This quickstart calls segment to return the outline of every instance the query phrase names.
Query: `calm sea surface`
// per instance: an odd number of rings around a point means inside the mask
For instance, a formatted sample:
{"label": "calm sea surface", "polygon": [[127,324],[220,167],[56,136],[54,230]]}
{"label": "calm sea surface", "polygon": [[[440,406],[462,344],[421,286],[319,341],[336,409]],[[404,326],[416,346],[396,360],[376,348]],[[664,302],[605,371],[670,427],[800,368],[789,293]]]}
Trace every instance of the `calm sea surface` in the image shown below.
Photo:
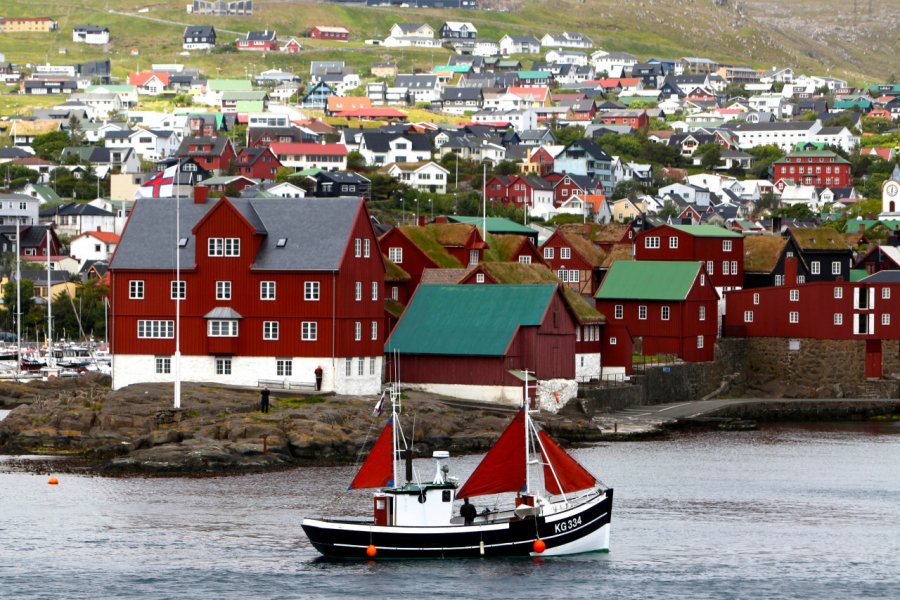
{"label": "calm sea surface", "polygon": [[[372,504],[367,491],[340,494],[352,476],[352,467],[299,469],[282,473],[202,479],[117,479],[60,474],[58,487],[47,485],[47,476],[18,472],[7,457],[0,457],[0,598],[530,598],[550,600],[632,598],[900,598],[900,424],[781,426],[754,432],[682,434],[663,442],[619,443],[575,450],[573,454],[616,489],[611,553],[540,560],[406,561],[375,563],[321,562],[299,528],[303,516],[364,515]],[[451,475],[467,476],[478,457],[451,458]],[[432,466],[423,462],[418,473],[430,477]]]}

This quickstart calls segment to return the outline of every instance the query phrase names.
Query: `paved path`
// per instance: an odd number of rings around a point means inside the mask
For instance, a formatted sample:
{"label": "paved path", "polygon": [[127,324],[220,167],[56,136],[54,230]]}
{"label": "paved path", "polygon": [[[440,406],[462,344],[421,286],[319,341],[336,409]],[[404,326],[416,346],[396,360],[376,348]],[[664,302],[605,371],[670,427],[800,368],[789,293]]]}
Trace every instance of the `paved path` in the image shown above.
{"label": "paved path", "polygon": [[660,426],[681,420],[714,415],[719,409],[744,404],[818,404],[836,402],[846,404],[900,404],[899,399],[787,399],[783,398],[769,399],[730,399],[706,400],[664,404],[635,406],[611,413],[598,415],[593,419],[605,430],[617,429],[621,433],[631,433],[648,431]]}

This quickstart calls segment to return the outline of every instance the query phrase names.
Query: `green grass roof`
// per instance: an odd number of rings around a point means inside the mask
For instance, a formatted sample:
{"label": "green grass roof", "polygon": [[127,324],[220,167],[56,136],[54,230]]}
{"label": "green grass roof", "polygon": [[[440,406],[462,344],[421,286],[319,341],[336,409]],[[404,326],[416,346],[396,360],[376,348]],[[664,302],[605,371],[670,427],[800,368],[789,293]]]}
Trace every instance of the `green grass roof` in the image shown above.
{"label": "green grass roof", "polygon": [[440,244],[437,238],[439,233],[437,226],[428,226],[424,227],[412,226],[401,226],[400,230],[420,249],[433,261],[440,267],[445,268],[461,268],[464,266]]}
{"label": "green grass roof", "polygon": [[734,231],[713,225],[671,225],[671,227],[698,237],[719,237],[742,238],[742,234]]}
{"label": "green grass roof", "polygon": [[533,285],[425,285],[420,285],[386,344],[385,352],[398,351],[405,354],[503,356],[519,326],[535,326],[539,325],[557,288],[555,284]]}
{"label": "green grass roof", "polygon": [[682,300],[686,298],[701,268],[701,262],[685,261],[616,261],[612,265],[594,298],[605,300]]}

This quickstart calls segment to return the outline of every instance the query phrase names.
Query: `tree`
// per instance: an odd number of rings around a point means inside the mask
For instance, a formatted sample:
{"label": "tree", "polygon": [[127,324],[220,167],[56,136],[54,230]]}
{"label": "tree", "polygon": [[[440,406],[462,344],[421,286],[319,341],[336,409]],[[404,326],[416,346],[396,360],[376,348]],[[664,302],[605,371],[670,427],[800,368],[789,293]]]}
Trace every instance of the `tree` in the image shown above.
{"label": "tree", "polygon": [[784,206],[774,211],[774,215],[797,220],[804,220],[812,218],[815,215],[808,205],[804,204],[796,204],[789,206]]}
{"label": "tree", "polygon": [[60,158],[62,152],[65,147],[71,145],[69,135],[64,131],[55,131],[42,135],[36,136],[32,142],[32,146],[37,156],[45,160],[57,162]]}
{"label": "tree", "polygon": [[584,128],[575,124],[574,126],[565,126],[558,128],[554,128],[552,131],[556,140],[558,145],[566,146],[575,141],[586,139]]}
{"label": "tree", "polygon": [[681,214],[681,210],[673,200],[669,199],[665,201],[664,206],[660,210],[658,216],[665,219],[674,218]]}
{"label": "tree", "polygon": [[721,160],[722,146],[714,142],[702,144],[696,148],[693,154],[694,158],[700,158],[700,164],[703,169],[709,171],[713,170],[718,167]]}
{"label": "tree", "polygon": [[368,169],[365,157],[357,150],[353,150],[348,153],[347,160],[347,170],[357,172],[366,172]]}
{"label": "tree", "polygon": [[71,332],[72,336],[92,335],[96,337],[103,337],[105,333],[105,296],[108,292],[107,288],[95,280],[90,280],[76,290],[74,298],[70,297],[67,290],[57,294],[53,301],[54,330]]}
{"label": "tree", "polygon": [[[17,313],[17,289],[16,282],[11,280],[3,286],[3,296],[4,306],[8,309],[3,312],[4,329],[11,331],[15,328],[15,317]],[[34,306],[33,298],[34,296],[34,283],[30,280],[22,280],[21,285],[20,294],[22,302],[21,307],[21,312],[23,316],[28,314]]]}
{"label": "tree", "polygon": [[71,145],[78,146],[84,144],[85,136],[81,123],[77,116],[73,114],[68,121],[69,137]]}
{"label": "tree", "polygon": [[807,110],[802,113],[799,118],[800,121],[809,122],[816,121],[819,116],[818,112],[814,110]]}
{"label": "tree", "polygon": [[631,180],[625,180],[616,184],[612,194],[612,199],[616,200],[623,198],[628,198],[633,199],[646,193],[646,189],[641,183],[633,179]]}
{"label": "tree", "polygon": [[496,165],[492,171],[494,175],[511,175],[518,174],[519,172],[518,164],[512,161],[502,161]]}

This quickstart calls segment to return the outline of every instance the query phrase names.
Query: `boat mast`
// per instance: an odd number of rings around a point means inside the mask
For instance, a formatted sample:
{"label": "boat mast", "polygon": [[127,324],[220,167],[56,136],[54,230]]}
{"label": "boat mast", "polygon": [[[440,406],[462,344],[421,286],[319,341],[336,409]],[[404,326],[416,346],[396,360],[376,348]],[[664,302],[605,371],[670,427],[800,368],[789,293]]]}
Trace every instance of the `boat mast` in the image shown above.
{"label": "boat mast", "polygon": [[392,438],[393,452],[392,457],[393,477],[394,487],[400,487],[400,471],[399,466],[401,461],[400,452],[400,440],[399,415],[401,407],[399,367],[399,353],[395,351],[395,381],[391,383],[390,390],[392,413]]}
{"label": "boat mast", "polygon": [[20,257],[21,255],[20,246],[20,220],[17,216],[16,221],[16,322],[17,356],[16,360],[17,374],[18,378],[21,374],[21,355],[22,351],[21,342],[21,263]]}
{"label": "boat mast", "polygon": [[50,241],[52,229],[51,225],[47,226],[47,241],[46,245],[47,259],[47,349],[47,368],[53,368],[52,340],[52,298],[51,275],[51,260]]}
{"label": "boat mast", "polygon": [[530,482],[530,466],[531,462],[530,441],[530,435],[531,421],[529,411],[529,384],[528,379],[529,371],[524,369],[525,381],[523,396],[524,424],[525,446],[525,490],[528,495],[531,491]]}

